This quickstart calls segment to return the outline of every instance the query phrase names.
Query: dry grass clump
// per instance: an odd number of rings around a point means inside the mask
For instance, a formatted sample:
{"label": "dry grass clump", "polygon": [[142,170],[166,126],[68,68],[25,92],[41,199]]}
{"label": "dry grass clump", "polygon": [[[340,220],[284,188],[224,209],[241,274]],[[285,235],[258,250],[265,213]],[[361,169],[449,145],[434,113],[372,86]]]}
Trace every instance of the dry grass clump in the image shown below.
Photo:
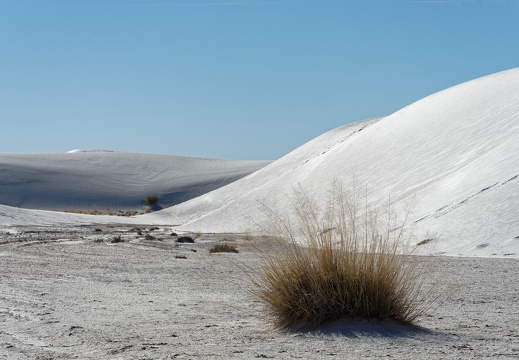
{"label": "dry grass clump", "polygon": [[253,278],[255,287],[254,294],[264,302],[275,327],[295,329],[314,328],[326,322],[345,318],[391,320],[405,324],[412,324],[427,307],[428,301],[420,295],[426,268],[418,261],[410,256],[407,246],[409,238],[403,227],[405,219],[399,223],[389,203],[385,209],[372,210],[356,191],[346,192],[342,186],[335,184],[327,205],[322,209],[301,189],[296,190],[293,200],[293,216],[279,214],[270,207],[264,207],[264,213],[268,218],[270,234],[276,234],[275,250],[263,253],[263,266]]}
{"label": "dry grass clump", "polygon": [[239,252],[237,248],[234,246],[227,244],[216,244],[208,251],[211,253],[237,253]]}

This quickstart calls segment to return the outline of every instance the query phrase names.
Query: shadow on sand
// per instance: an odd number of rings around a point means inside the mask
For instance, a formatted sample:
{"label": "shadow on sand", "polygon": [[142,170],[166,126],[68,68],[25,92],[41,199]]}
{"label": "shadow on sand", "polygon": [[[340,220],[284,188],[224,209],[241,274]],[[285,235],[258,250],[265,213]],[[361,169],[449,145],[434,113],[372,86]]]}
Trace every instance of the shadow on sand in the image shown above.
{"label": "shadow on sand", "polygon": [[[378,337],[393,338],[412,337],[422,335],[434,335],[433,331],[418,326],[404,325],[390,321],[362,320],[350,320],[345,319],[323,324],[319,328],[311,330],[305,331],[306,334],[321,336],[340,336],[352,338],[367,337]],[[290,332],[295,330],[288,329]]]}

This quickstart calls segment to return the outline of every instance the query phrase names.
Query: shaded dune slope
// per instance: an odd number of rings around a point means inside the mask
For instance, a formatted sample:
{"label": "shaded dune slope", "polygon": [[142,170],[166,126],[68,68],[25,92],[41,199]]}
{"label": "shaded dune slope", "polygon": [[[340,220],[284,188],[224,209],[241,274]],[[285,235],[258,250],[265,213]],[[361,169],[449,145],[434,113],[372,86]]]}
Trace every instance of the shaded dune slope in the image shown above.
{"label": "shaded dune slope", "polygon": [[58,210],[71,209],[138,209],[143,206],[146,196],[155,195],[160,197],[160,205],[167,206],[180,203],[209,192],[243,177],[270,163],[265,161],[237,161],[197,158],[180,156],[102,151],[76,151],[71,153],[55,154],[0,154],[0,204],[25,208]]}

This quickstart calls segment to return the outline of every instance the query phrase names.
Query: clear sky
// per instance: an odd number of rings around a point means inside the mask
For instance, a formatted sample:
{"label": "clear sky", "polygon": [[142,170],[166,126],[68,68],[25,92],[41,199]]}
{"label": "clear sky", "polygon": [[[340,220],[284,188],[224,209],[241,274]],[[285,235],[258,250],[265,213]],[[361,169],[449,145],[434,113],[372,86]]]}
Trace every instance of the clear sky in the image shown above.
{"label": "clear sky", "polygon": [[324,132],[348,123],[389,114],[439,90],[485,75],[519,66],[519,0],[514,0],[429,0],[61,0],[0,0],[0,153],[29,153],[62,152],[74,149],[102,149],[236,159],[277,159]]}

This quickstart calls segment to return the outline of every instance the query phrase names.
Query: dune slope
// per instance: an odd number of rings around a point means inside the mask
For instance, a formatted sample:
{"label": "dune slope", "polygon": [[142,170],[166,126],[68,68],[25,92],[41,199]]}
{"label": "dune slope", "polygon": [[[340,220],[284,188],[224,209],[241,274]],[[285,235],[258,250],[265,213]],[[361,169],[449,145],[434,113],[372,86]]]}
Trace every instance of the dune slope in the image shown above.
{"label": "dune slope", "polygon": [[446,254],[517,256],[519,248],[519,69],[516,68],[474,80],[445,90],[418,101],[387,117],[341,127],[319,137],[266,167],[236,182],[177,206],[152,215],[158,221],[165,219],[184,224],[183,229],[214,232],[247,231],[252,228],[249,219],[258,217],[258,202],[266,200],[284,209],[289,206],[287,196],[298,183],[315,199],[325,199],[333,178],[348,184],[353,180],[367,187],[370,201],[375,205],[386,201],[390,195],[395,207],[401,207],[410,200],[415,199],[411,221],[416,223],[419,234],[435,239],[424,246],[425,251]]}
{"label": "dune slope", "polygon": [[55,154],[0,154],[0,204],[24,208],[57,210],[74,209],[139,209],[144,205],[146,196],[155,195],[160,197],[160,205],[167,206],[180,203],[230,183],[255,171],[269,163],[265,161],[237,161],[197,158],[180,156],[102,151],[74,151],[69,153]]}

